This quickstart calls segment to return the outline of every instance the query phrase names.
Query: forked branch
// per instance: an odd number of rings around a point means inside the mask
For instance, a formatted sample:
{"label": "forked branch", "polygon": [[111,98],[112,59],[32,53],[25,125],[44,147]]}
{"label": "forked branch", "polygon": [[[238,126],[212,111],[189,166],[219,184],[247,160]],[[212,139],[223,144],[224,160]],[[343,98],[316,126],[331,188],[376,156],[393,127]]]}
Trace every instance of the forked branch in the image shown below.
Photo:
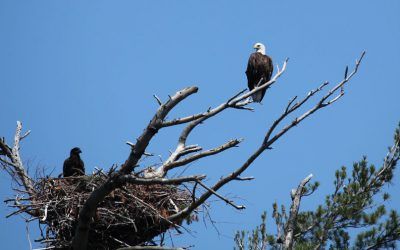
{"label": "forked branch", "polygon": [[302,196],[304,192],[304,188],[306,184],[310,181],[313,175],[311,174],[308,176],[303,180],[301,182],[294,193],[292,202],[290,210],[289,218],[285,229],[284,248],[288,250],[292,249],[294,238],[293,236],[295,227],[295,222],[296,222],[299,209]]}
{"label": "forked branch", "polygon": [[6,143],[4,138],[0,138],[0,162],[4,169],[8,172],[15,182],[24,187],[29,194],[33,194],[33,183],[26,170],[23,165],[20,155],[20,144],[21,140],[27,137],[31,133],[28,130],[25,134],[21,135],[22,127],[22,123],[18,120],[15,134],[14,139],[14,144],[12,148],[8,145]]}
{"label": "forked branch", "polygon": [[[270,149],[273,143],[277,140],[292,128],[314,113],[322,108],[330,105],[343,96],[343,87],[354,75],[357,71],[365,52],[363,52],[358,60],[356,60],[356,64],[354,69],[350,75],[345,74],[345,79],[335,86],[324,96],[318,101],[316,105],[295,119],[288,125],[283,128],[283,129],[270,139],[270,137],[276,127],[291,113],[300,107],[305,103],[317,92],[321,91],[328,83],[324,83],[318,88],[308,93],[308,95],[292,106],[293,98],[289,103],[284,112],[273,124],[268,131],[261,145],[240,167],[230,174],[222,178],[212,187],[212,191],[208,191],[203,194],[196,200],[195,200],[187,207],[180,212],[169,217],[168,220],[175,221],[181,219],[189,215],[209,198],[215,192],[223,186],[233,180],[235,180],[259,157],[266,149]],[[341,89],[340,93],[330,101],[326,102],[338,89]]]}
{"label": "forked branch", "polygon": [[198,91],[198,87],[190,87],[182,90],[178,92],[173,96],[165,103],[161,105],[156,112],[156,113],[142,134],[138,139],[134,147],[132,147],[131,152],[127,160],[122,167],[121,171],[126,174],[130,173],[134,168],[144,153],[149,143],[153,137],[158,131],[162,126],[163,121],[169,112],[180,102],[190,95]]}
{"label": "forked branch", "polygon": [[[202,113],[193,115],[183,118],[163,123],[169,126],[176,120],[175,124],[180,124],[186,122],[190,122],[182,131],[180,137],[179,137],[177,146],[175,150],[162,166],[161,166],[153,173],[153,177],[165,177],[170,169],[187,164],[193,159],[195,160],[204,156],[212,155],[208,153],[216,154],[230,147],[221,146],[223,150],[214,149],[210,151],[205,151],[192,158],[187,159],[187,163],[181,164],[184,161],[178,161],[182,154],[187,148],[186,143],[187,139],[194,128],[201,124],[208,119],[224,111],[229,108],[251,110],[253,109],[246,106],[252,102],[249,97],[255,93],[272,86],[285,71],[287,66],[288,59],[286,59],[283,64],[282,69],[278,68],[278,72],[273,76],[271,80],[263,84],[246,93],[246,89],[241,91],[233,96],[223,103],[216,107],[208,110]],[[233,146],[235,146],[242,141],[237,139],[227,143]]]}

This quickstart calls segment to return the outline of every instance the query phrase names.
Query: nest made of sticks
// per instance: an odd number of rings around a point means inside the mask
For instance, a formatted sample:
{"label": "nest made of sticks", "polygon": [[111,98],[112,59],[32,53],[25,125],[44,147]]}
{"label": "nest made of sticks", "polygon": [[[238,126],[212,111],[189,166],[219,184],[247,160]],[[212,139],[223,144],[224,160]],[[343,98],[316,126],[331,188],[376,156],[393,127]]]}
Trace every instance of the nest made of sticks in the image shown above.
{"label": "nest made of sticks", "polygon": [[[90,226],[88,249],[116,249],[120,247],[133,246],[147,242],[156,236],[165,232],[172,226],[165,223],[165,218],[178,212],[190,204],[192,198],[190,192],[175,185],[139,185],[127,184],[122,188],[116,189],[99,204]],[[104,173],[100,172],[91,176],[87,176],[67,178],[42,178],[35,182],[35,194],[29,198],[29,203],[24,207],[29,207],[30,211],[36,211],[40,224],[45,224],[45,228],[42,232],[42,239],[36,240],[47,246],[56,249],[69,249],[74,235],[79,212],[92,191],[105,182],[108,177]]]}

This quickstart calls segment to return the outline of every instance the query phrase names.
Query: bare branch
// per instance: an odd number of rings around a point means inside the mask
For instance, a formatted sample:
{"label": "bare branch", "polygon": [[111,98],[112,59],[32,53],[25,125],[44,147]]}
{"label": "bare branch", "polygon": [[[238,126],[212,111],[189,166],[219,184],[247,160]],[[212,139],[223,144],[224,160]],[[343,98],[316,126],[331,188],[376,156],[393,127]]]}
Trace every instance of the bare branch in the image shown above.
{"label": "bare branch", "polygon": [[181,118],[177,118],[170,121],[165,121],[162,123],[162,127],[167,127],[181,124],[190,122],[198,119],[204,116],[206,114],[202,113],[199,113],[201,114],[197,114]]}
{"label": "bare branch", "polygon": [[117,182],[121,182],[121,186],[126,183],[136,184],[140,185],[144,185],[165,184],[172,184],[177,185],[181,184],[185,182],[197,182],[205,178],[207,176],[203,175],[189,176],[174,178],[173,179],[157,178],[150,179],[144,178],[140,178],[133,175],[123,175],[118,178]]}
{"label": "bare branch", "polygon": [[296,190],[293,196],[293,199],[292,204],[290,209],[290,213],[289,217],[285,230],[284,249],[292,249],[293,243],[293,235],[295,227],[295,224],[303,192],[304,192],[304,187],[311,179],[313,175],[311,174],[305,178],[299,185]]}
{"label": "bare branch", "polygon": [[[284,134],[293,127],[300,123],[303,120],[315,112],[320,109],[328,106],[336,101],[344,95],[340,93],[337,97],[336,97],[325,103],[325,101],[333,95],[338,89],[343,87],[345,83],[347,83],[354,75],[358,70],[358,68],[365,54],[365,50],[356,62],[355,68],[354,69],[347,78],[343,80],[335,86],[324,96],[323,96],[315,106],[295,119],[272,138],[268,139],[275,128],[288,114],[284,113],[279,119],[275,121],[273,125],[268,132],[266,138],[265,136],[264,143],[267,148],[271,145]],[[301,106],[312,96],[316,93],[320,91],[325,86],[329,83],[325,81],[319,88],[308,93],[308,95],[301,101],[290,108],[288,112],[292,112]]]}
{"label": "bare branch", "polygon": [[[269,87],[273,85],[279,77],[283,74],[286,69],[288,58],[283,62],[282,70],[279,70],[271,80],[247,93],[245,93],[246,89],[241,91],[226,101],[215,108],[209,109],[204,113],[191,116],[181,119],[177,119],[178,124],[185,122],[191,121],[182,131],[178,141],[178,144],[175,150],[167,160],[166,163],[161,166],[155,171],[158,177],[162,177],[166,175],[169,169],[179,166],[184,165],[180,163],[184,162],[175,163],[182,155],[182,151],[185,149],[186,141],[189,135],[194,128],[206,120],[229,108],[250,110],[250,111],[254,110],[252,108],[244,107],[252,102],[248,97],[257,92]],[[194,160],[199,159],[194,157],[189,160],[186,164]],[[173,121],[169,122],[163,122],[168,125],[173,124]],[[204,155],[205,156],[211,155],[207,151]],[[204,157],[200,152],[199,156]],[[171,168],[165,166],[171,165]],[[196,117],[198,119],[193,119]]]}
{"label": "bare branch", "polygon": [[[294,119],[290,124],[285,127],[271,139],[269,138],[276,126],[290,113],[302,106],[312,96],[317,92],[321,91],[323,87],[327,85],[327,82],[323,83],[319,88],[310,92],[304,99],[292,106],[291,105],[292,100],[289,103],[290,108],[286,108],[287,110],[274,123],[268,131],[264,139],[262,144],[242,165],[229,175],[222,178],[211,188],[214,192],[229,182],[236,179],[241,174],[267,149],[271,147],[273,143],[293,127],[318,110],[328,105],[324,105],[323,102],[329,98],[336,90],[344,85],[357,72],[360,62],[366,52],[363,52],[359,60],[357,60],[355,68],[349,76],[337,85],[327,94],[312,108],[299,117]],[[201,195],[198,199],[194,201],[187,207],[177,214],[172,215],[167,219],[174,221],[183,218],[187,216],[210,197],[213,193],[209,191]],[[249,94],[249,96],[254,93],[252,91],[232,101],[239,100]],[[286,61],[281,71],[285,70]],[[267,86],[269,82],[260,87]],[[185,142],[186,138],[183,138],[182,142]],[[270,82],[276,78],[275,76]],[[279,75],[280,71],[276,74]],[[189,130],[186,135],[190,132]]]}
{"label": "bare branch", "polygon": [[[206,112],[192,115],[185,117],[181,118],[177,118],[170,121],[164,121],[162,126],[165,127],[181,124],[193,121],[205,116],[210,112],[209,108]],[[243,107],[244,106],[252,102],[250,101],[240,103],[238,102],[231,106],[232,108],[241,109],[252,111],[254,110],[253,108]],[[244,89],[230,98],[228,100],[226,103],[229,103],[242,94],[248,90]],[[263,87],[257,91],[259,91],[265,87],[261,86],[259,87]],[[244,99],[246,99],[241,97],[239,101]]]}
{"label": "bare branch", "polygon": [[[165,176],[168,171],[172,169],[177,167],[186,165],[189,163],[199,159],[202,158],[216,154],[217,154],[230,148],[234,147],[239,144],[242,140],[243,139],[233,139],[235,140],[231,140],[224,144],[218,147],[204,151],[201,152],[180,160],[172,160],[168,161],[163,165],[156,170],[156,176],[162,177]],[[176,158],[175,155],[173,155],[175,159],[176,159],[182,155],[187,153],[187,151],[193,151],[198,150],[198,148],[186,149],[186,146],[182,151],[178,151],[176,154]]]}
{"label": "bare branch", "polygon": [[244,89],[229,99],[228,99],[227,103],[231,102],[233,100],[247,91],[247,87],[246,89]]}
{"label": "bare branch", "polygon": [[[6,170],[9,174],[14,172],[18,177],[25,189],[29,193],[33,194],[33,184],[23,165],[20,155],[19,148],[20,150],[20,141],[24,138],[29,135],[30,131],[26,132],[25,134],[21,136],[22,127],[22,123],[18,120],[15,134],[14,139],[14,144],[12,148],[8,146],[5,142],[4,138],[0,139],[0,148],[3,153],[9,160],[1,159],[4,164],[4,168],[10,168]],[[10,176],[15,180],[17,180],[16,176]],[[18,180],[17,183],[21,183]]]}
{"label": "bare branch", "polygon": [[160,99],[158,96],[154,94],[153,96],[156,100],[159,105],[160,105],[161,107],[162,103]]}
{"label": "bare branch", "polygon": [[[135,146],[135,144],[129,141],[126,141],[126,144],[130,146],[132,148],[136,147]],[[154,154],[146,152],[144,152],[143,155],[148,156],[154,156]]]}
{"label": "bare branch", "polygon": [[249,177],[236,177],[235,180],[242,181],[246,181],[253,180],[256,178],[251,176]]}
{"label": "bare branch", "polygon": [[121,171],[126,174],[132,171],[143,154],[153,136],[155,135],[162,126],[163,121],[172,108],[173,108],[180,102],[190,95],[198,91],[198,87],[189,87],[177,92],[174,96],[170,97],[166,103],[161,105],[141,136],[138,138],[134,148],[132,148],[131,152],[127,160],[122,167]]}
{"label": "bare branch", "polygon": [[200,146],[196,145],[188,145],[190,146],[185,146],[185,148],[179,152],[179,157],[181,157],[188,154],[200,151],[203,149]]}
{"label": "bare branch", "polygon": [[20,136],[20,141],[27,137],[31,132],[31,130],[28,130],[24,135]]}
{"label": "bare branch", "polygon": [[[229,175],[220,179],[211,189],[215,192],[216,191],[229,182],[236,179],[236,178],[248,168],[254,160],[258,158],[258,156],[266,149],[261,146],[248,158],[244,164]],[[168,219],[172,221],[178,220],[187,216],[193,211],[207,200],[213,193],[214,192],[209,191],[201,195],[198,199],[194,201],[187,207],[180,212],[176,214],[170,216]]]}
{"label": "bare branch", "polygon": [[[9,165],[15,168],[19,167],[17,166],[19,165],[15,164],[14,163],[9,161],[5,159],[0,158],[0,161],[6,165]],[[4,168],[7,170],[9,169],[5,166]],[[12,169],[10,169],[10,170],[14,173],[16,172],[12,171]]]}
{"label": "bare branch", "polygon": [[289,102],[285,110],[284,114],[288,113],[290,108],[291,108],[292,103],[297,99],[297,96],[296,96],[292,98]]}
{"label": "bare branch", "polygon": [[240,206],[233,203],[233,201],[229,200],[216,192],[210,188],[202,182],[200,181],[198,181],[196,182],[207,190],[212,193],[219,198],[229,204],[235,208],[239,210],[247,208],[245,206],[241,205]]}
{"label": "bare branch", "polygon": [[275,120],[273,124],[269,129],[265,137],[264,141],[265,145],[268,142],[271,135],[274,130],[277,126],[279,124],[290,114],[294,111],[296,110],[309,100],[310,98],[318,92],[322,90],[327,84],[328,86],[328,82],[325,82],[322,84],[316,89],[309,92],[306,97],[305,97],[300,101],[296,103],[292,106],[291,105],[296,98],[294,98],[290,101],[289,102],[286,108],[284,113],[276,120]]}

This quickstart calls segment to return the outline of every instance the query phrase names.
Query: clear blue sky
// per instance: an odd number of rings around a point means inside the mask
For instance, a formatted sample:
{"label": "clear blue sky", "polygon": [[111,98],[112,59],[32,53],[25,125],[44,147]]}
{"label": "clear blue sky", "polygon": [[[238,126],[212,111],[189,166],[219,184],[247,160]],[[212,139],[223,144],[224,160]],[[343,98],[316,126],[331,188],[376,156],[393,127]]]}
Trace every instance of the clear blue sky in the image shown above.
{"label": "clear blue sky", "polygon": [[[400,83],[398,79],[400,50],[400,1],[200,1],[113,1],[13,1],[1,0],[0,5],[0,75],[1,111],[0,134],[11,142],[17,119],[33,132],[22,144],[22,155],[32,173],[39,167],[45,167],[55,175],[62,171],[62,163],[73,146],[81,146],[88,173],[96,166],[107,168],[114,163],[122,164],[130,151],[124,141],[133,140],[140,134],[158,106],[151,95],[156,94],[164,100],[181,88],[192,85],[200,86],[199,93],[187,100],[171,114],[171,118],[205,110],[220,103],[246,86],[245,69],[248,57],[255,42],[264,42],[275,63],[281,64],[286,57],[291,58],[286,72],[276,85],[268,92],[263,105],[254,105],[257,112],[229,111],[199,127],[189,139],[189,143],[197,143],[206,148],[219,145],[231,138],[240,137],[246,139],[239,148],[191,165],[190,173],[207,173],[209,185],[240,165],[258,145],[272,121],[278,116],[293,95],[303,95],[327,79],[333,83],[341,80],[346,65],[353,66],[355,60],[364,49],[367,54],[358,74],[346,89],[346,94],[341,101],[305,121],[274,145],[274,150],[266,152],[245,174],[258,177],[255,181],[229,184],[220,193],[233,198],[237,203],[246,205],[248,209],[239,212],[212,197],[211,214],[221,234],[217,233],[210,224],[204,225],[202,221],[191,225],[192,235],[173,237],[178,246],[194,245],[194,249],[232,249],[234,230],[242,228],[252,228],[259,223],[259,216],[266,208],[270,219],[272,202],[290,204],[289,191],[311,172],[322,185],[318,192],[304,200],[302,208],[314,208],[332,188],[334,170],[343,165],[349,166],[366,154],[373,163],[380,164],[392,139],[393,131],[400,119],[399,104]],[[0,237],[3,249],[28,249],[25,225],[19,217],[5,220],[5,215],[13,211],[2,204],[0,208]],[[150,146],[149,151],[166,158],[169,150],[174,148],[180,127],[161,131]],[[10,179],[4,172],[0,176],[0,200],[11,196]],[[400,208],[399,176],[391,187],[393,194],[390,206]],[[31,227],[31,240],[37,238],[37,225]]]}

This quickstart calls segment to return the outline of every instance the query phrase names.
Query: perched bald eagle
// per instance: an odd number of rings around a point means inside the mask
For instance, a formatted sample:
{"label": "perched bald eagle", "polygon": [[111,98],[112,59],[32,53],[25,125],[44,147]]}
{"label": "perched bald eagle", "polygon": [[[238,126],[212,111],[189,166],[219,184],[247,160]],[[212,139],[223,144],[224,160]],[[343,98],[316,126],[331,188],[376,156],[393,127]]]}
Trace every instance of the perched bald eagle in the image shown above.
{"label": "perched bald eagle", "polygon": [[68,158],[64,161],[63,170],[63,175],[64,177],[75,176],[80,176],[85,175],[84,163],[81,159],[79,154],[83,152],[78,147],[74,147],[70,152],[70,157]]}
{"label": "perched bald eagle", "polygon": [[[273,65],[272,60],[269,56],[265,54],[265,50],[266,50],[264,45],[260,43],[256,43],[253,48],[257,51],[252,53],[249,58],[247,67],[246,74],[248,81],[248,86],[249,90],[251,90],[258,86],[262,85],[269,81],[272,75],[273,69]],[[253,102],[261,102],[266,92],[266,88],[252,95]]]}

